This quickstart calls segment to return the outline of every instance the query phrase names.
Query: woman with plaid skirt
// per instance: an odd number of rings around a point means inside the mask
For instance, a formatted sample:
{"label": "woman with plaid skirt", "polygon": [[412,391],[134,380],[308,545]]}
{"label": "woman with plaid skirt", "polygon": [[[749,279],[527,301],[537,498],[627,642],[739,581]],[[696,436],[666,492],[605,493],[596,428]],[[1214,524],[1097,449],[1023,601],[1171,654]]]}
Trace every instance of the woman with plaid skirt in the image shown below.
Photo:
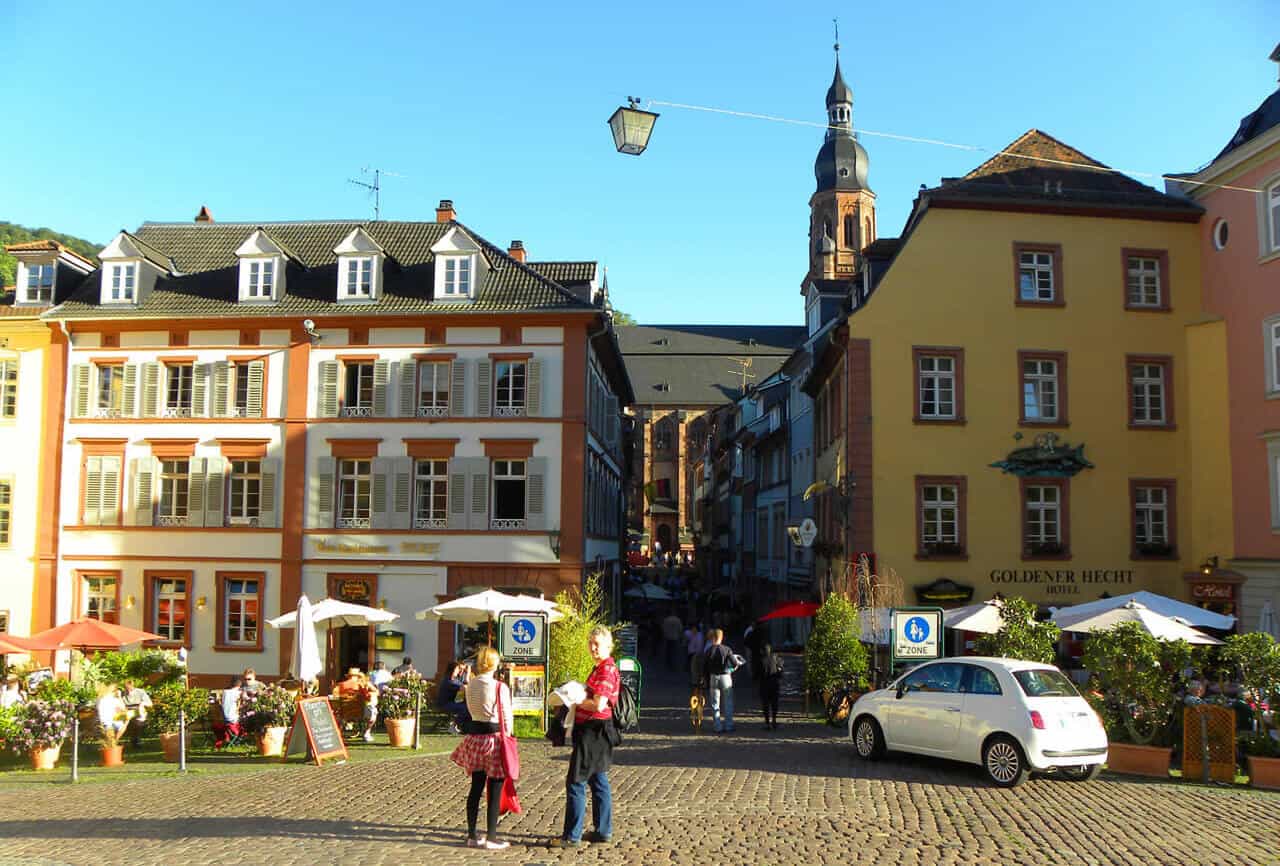
{"label": "woman with plaid skirt", "polygon": [[[468,832],[466,842],[467,847],[499,850],[509,847],[509,843],[496,837],[501,795],[505,774],[502,762],[501,725],[504,720],[507,733],[513,730],[511,695],[509,688],[494,676],[500,660],[499,654],[494,648],[485,646],[478,651],[473,677],[465,688],[466,702],[471,718],[465,729],[465,736],[450,757],[453,762],[471,774],[471,786],[466,806]],[[477,837],[476,828],[480,799],[487,786],[487,833]]]}

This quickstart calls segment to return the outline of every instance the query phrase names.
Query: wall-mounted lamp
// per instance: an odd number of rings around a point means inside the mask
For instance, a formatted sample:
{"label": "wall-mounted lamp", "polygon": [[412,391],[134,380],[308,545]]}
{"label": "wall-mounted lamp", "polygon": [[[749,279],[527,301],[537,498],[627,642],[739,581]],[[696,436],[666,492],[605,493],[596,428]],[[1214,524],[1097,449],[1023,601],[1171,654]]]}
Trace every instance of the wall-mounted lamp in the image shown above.
{"label": "wall-mounted lamp", "polygon": [[196,603],[196,610],[201,611],[205,611],[207,604],[207,597],[202,595],[203,596],[198,597]]}
{"label": "wall-mounted lamp", "polygon": [[1201,564],[1200,569],[1201,573],[1205,576],[1210,576],[1219,568],[1219,557],[1215,555],[1206,558],[1206,560]]}
{"label": "wall-mounted lamp", "polygon": [[302,323],[302,328],[304,333],[313,344],[319,342],[321,336],[316,329],[314,320],[310,319],[305,319]]}
{"label": "wall-mounted lamp", "polygon": [[126,610],[130,610],[134,609],[136,601],[134,595],[126,595],[125,602],[124,606]]}
{"label": "wall-mounted lamp", "polygon": [[552,529],[547,532],[549,546],[554,556],[558,559],[560,555],[561,545],[560,540],[561,534],[559,529]]}

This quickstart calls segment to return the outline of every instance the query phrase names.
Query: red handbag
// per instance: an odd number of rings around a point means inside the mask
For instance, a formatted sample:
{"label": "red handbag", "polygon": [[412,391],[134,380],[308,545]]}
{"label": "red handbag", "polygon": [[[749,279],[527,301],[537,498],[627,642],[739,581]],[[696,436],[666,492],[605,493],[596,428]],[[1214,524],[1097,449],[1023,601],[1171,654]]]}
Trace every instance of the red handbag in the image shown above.
{"label": "red handbag", "polygon": [[517,813],[523,812],[518,798],[515,785],[520,773],[520,762],[517,741],[506,729],[501,697],[502,684],[499,682],[497,690],[497,710],[499,717],[501,751],[501,758],[505,776],[501,790],[500,803],[500,814]]}

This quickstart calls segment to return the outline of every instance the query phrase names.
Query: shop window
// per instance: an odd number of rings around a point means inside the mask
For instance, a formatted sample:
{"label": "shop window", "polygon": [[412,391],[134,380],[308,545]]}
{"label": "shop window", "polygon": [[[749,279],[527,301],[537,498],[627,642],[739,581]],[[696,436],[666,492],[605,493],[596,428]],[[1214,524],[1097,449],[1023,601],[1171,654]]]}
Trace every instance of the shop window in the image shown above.
{"label": "shop window", "polygon": [[367,529],[371,527],[371,459],[340,459],[338,463],[338,487],[339,509],[337,529]]}
{"label": "shop window", "polygon": [[262,644],[261,620],[264,576],[260,573],[218,573],[218,648],[260,649]]}

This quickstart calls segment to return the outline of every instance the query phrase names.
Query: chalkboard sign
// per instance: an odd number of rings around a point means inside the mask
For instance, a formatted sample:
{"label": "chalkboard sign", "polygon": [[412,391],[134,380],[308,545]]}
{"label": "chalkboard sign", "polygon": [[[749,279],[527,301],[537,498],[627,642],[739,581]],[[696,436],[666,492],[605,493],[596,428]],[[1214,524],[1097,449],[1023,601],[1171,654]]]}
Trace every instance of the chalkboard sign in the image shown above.
{"label": "chalkboard sign", "polygon": [[638,628],[634,623],[624,626],[614,629],[615,651],[618,657],[625,656],[638,657]]}
{"label": "chalkboard sign", "polygon": [[323,697],[299,699],[298,708],[285,747],[282,761],[294,756],[313,758],[318,766],[326,759],[339,758],[347,761],[348,753],[341,734],[341,730],[328,699]]}

